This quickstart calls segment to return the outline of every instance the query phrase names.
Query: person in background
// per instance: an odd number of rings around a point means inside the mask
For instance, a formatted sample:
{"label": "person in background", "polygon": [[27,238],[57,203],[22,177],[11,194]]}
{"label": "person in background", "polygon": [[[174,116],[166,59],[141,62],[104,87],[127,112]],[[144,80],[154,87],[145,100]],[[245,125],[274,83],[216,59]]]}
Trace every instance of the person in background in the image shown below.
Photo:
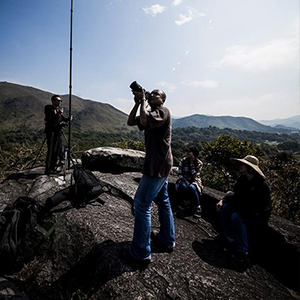
{"label": "person in background", "polygon": [[[46,161],[45,174],[48,175],[52,173],[55,173],[57,164],[57,158],[59,157],[61,163],[63,160],[63,155],[61,134],[62,134],[61,130],[63,126],[63,122],[68,122],[70,119],[63,116],[63,109],[59,106],[62,102],[60,95],[53,95],[51,98],[52,105],[46,105],[44,109],[45,117],[45,130],[47,141],[47,154]],[[72,115],[71,118],[72,121]]]}
{"label": "person in background", "polygon": [[[156,89],[150,93],[148,100],[151,110],[147,111],[146,106],[145,91],[139,92],[132,90],[134,97],[134,106],[131,111],[128,118],[128,125],[132,126],[136,125],[145,132],[145,139],[146,155],[142,173],[143,174],[134,198],[134,209],[135,219],[133,239],[130,250],[130,256],[136,261],[140,263],[147,264],[151,262],[151,235],[152,237],[152,242],[156,243],[164,252],[172,252],[175,245],[175,236],[174,221],[168,194],[168,176],[172,166],[173,159],[171,151],[171,115],[168,109],[164,105],[166,99],[166,95],[163,91]],[[151,233],[151,205],[154,200],[158,207],[160,226],[160,230],[158,234]],[[139,107],[140,109],[140,115],[136,116]]]}
{"label": "person in background", "polygon": [[259,167],[259,160],[255,156],[249,155],[241,159],[233,158],[230,160],[237,165],[241,174],[234,186],[232,191],[228,191],[225,196],[217,205],[217,210],[221,211],[222,231],[222,235],[218,238],[224,248],[233,251],[233,255],[235,259],[242,263],[247,262],[249,253],[248,236],[253,232],[253,229],[258,229],[267,224],[271,213],[271,208],[270,189],[263,173]]}
{"label": "person in background", "polygon": [[[203,164],[199,158],[198,160],[199,150],[195,145],[191,145],[186,151],[186,156],[182,158],[179,163],[178,172],[179,177],[176,183],[176,187],[178,192],[179,200],[179,206],[180,212],[177,214],[180,218],[180,213],[184,213],[182,212],[191,209],[194,217],[200,219],[202,211],[200,197],[202,193],[203,188],[201,179],[200,174]],[[186,200],[189,203],[186,206]]]}

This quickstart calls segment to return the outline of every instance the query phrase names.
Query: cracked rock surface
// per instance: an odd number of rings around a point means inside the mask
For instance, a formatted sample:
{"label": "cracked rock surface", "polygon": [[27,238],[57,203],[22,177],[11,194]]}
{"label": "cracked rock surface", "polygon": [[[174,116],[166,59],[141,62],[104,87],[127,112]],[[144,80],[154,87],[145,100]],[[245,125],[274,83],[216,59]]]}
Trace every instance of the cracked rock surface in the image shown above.
{"label": "cracked rock surface", "polygon": [[[239,269],[230,256],[216,245],[214,237],[218,235],[217,215],[212,209],[223,194],[208,188],[204,189],[204,217],[198,220],[191,218],[179,219],[175,216],[176,246],[173,254],[163,253],[152,247],[152,263],[145,268],[127,260],[124,254],[130,245],[133,233],[134,217],[132,211],[133,197],[141,176],[140,172],[127,172],[115,174],[94,172],[108,190],[85,207],[77,209],[72,207],[68,199],[53,209],[52,213],[41,222],[41,226],[47,231],[53,231],[46,239],[39,235],[35,237],[41,241],[34,254],[18,272],[11,275],[19,291],[26,294],[30,300],[79,299],[85,295],[88,299],[203,299],[207,300],[222,299],[263,299],[282,300],[299,299],[299,263],[300,227],[273,215],[270,224],[270,247],[266,246],[264,256],[255,259],[252,266],[244,270]],[[19,196],[35,197],[43,205],[46,199],[70,184],[71,174],[67,174],[65,186],[59,176],[45,176],[39,167],[12,176],[0,184],[0,211]],[[157,207],[153,203],[152,210],[152,230],[159,230]],[[170,177],[170,194],[175,215],[176,203],[173,190],[176,177]]]}

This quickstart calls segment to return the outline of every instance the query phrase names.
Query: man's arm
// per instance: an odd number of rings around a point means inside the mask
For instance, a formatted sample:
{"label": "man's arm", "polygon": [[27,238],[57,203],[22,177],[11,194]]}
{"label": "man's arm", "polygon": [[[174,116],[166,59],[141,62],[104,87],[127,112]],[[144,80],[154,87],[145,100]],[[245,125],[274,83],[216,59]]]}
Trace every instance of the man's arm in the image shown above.
{"label": "man's arm", "polygon": [[132,126],[136,125],[135,121],[136,115],[139,105],[140,104],[136,101],[134,106],[131,111],[128,117],[127,124],[127,125]]}
{"label": "man's arm", "polygon": [[127,125],[132,126],[137,125],[135,119],[136,121],[136,115],[138,108],[139,104],[141,104],[140,113],[140,123],[142,126],[146,126],[147,124],[147,114],[145,102],[145,92],[143,89],[143,92],[140,92],[132,91],[133,95],[134,93],[134,98],[135,104],[130,113],[128,117]]}
{"label": "man's arm", "polygon": [[140,110],[140,124],[145,127],[148,125],[148,121],[147,116],[148,113],[146,109],[145,99],[142,99]]}

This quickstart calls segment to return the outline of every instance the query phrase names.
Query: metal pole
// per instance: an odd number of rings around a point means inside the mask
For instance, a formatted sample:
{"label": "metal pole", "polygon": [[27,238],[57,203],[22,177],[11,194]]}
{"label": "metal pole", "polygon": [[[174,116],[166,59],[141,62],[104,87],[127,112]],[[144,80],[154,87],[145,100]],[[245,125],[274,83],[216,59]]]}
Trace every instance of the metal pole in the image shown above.
{"label": "metal pole", "polygon": [[72,93],[72,49],[72,36],[73,18],[73,0],[71,0],[70,20],[70,65],[69,84],[69,123],[68,142],[68,169],[70,169],[70,164],[71,140],[71,111]]}

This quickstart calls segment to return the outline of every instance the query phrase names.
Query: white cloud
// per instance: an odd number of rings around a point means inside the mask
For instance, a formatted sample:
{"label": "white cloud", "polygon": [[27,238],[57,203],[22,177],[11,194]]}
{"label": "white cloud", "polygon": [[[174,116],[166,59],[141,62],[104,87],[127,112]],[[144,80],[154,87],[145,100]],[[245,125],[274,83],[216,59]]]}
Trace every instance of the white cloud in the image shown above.
{"label": "white cloud", "polygon": [[216,88],[218,86],[218,82],[214,80],[213,80],[205,79],[207,80],[199,81],[185,81],[181,83],[188,86],[196,87],[200,87],[209,89],[210,88]]}
{"label": "white cloud", "polygon": [[258,72],[272,70],[282,67],[295,68],[299,68],[299,27],[294,26],[290,33],[290,37],[272,40],[261,45],[256,46],[242,45],[235,45],[226,49],[225,53],[221,59],[212,63],[212,67],[237,67],[248,70]]}
{"label": "white cloud", "polygon": [[174,0],[172,4],[173,6],[177,6],[181,4],[183,1],[184,0]]}
{"label": "white cloud", "polygon": [[185,54],[186,57],[189,53],[189,50],[187,50]]}
{"label": "white cloud", "polygon": [[158,5],[160,4],[156,4],[152,6],[147,8],[142,8],[146,14],[149,14],[153,16],[154,18],[157,14],[162,13],[166,10],[166,7],[164,6]]}
{"label": "white cloud", "polygon": [[179,26],[180,26],[188,22],[189,22],[198,17],[202,17],[205,16],[205,13],[198,12],[198,10],[191,7],[188,7],[188,15],[179,14],[179,20],[176,20],[175,23]]}
{"label": "white cloud", "polygon": [[178,87],[175,85],[174,84],[162,81],[160,82],[158,82],[157,85],[162,87],[162,88],[167,90],[165,91],[172,93],[170,92],[174,92]]}

